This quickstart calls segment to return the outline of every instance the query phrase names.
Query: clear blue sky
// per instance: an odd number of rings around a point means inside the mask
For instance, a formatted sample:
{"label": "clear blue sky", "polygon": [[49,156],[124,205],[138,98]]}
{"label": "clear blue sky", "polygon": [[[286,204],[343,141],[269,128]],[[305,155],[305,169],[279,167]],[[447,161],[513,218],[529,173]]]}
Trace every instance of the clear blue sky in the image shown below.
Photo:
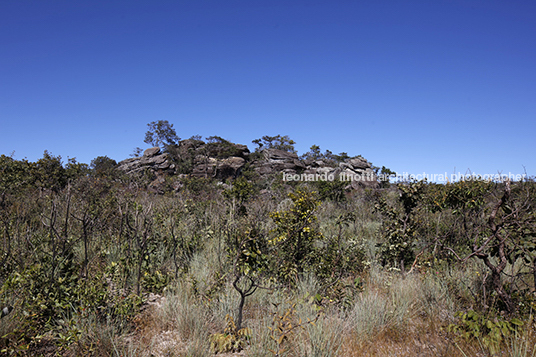
{"label": "clear blue sky", "polygon": [[150,121],[169,120],[181,138],[217,135],[253,148],[251,141],[264,135],[290,135],[301,155],[314,144],[337,153],[361,154],[378,167],[384,165],[400,173],[449,173],[469,170],[479,174],[509,172],[536,175],[536,1],[468,0],[264,1],[204,0],[196,1],[49,1],[1,0],[0,5],[0,153],[34,161],[42,157],[43,151],[88,163],[95,157],[106,155],[118,161],[128,158],[136,146],[147,148],[142,139]]}

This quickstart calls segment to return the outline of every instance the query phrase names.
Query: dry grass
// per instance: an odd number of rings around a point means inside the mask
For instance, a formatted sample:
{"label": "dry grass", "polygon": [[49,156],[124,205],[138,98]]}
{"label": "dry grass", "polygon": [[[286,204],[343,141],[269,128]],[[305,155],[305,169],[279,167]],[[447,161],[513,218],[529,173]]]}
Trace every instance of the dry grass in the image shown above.
{"label": "dry grass", "polygon": [[[296,357],[338,356],[344,357],[379,356],[461,356],[493,356],[476,341],[463,341],[446,332],[446,326],[453,321],[454,313],[460,308],[451,289],[455,285],[455,294],[461,289],[442,274],[420,273],[404,277],[397,273],[387,272],[377,269],[371,269],[363,291],[358,296],[350,309],[342,310],[334,306],[327,306],[315,324],[306,324],[285,337],[285,351],[279,356]],[[237,297],[229,283],[220,291],[217,299],[205,303],[195,297],[188,282],[183,282],[168,290],[164,299],[149,309],[139,318],[135,335],[128,340],[130,356],[209,356],[208,343],[210,334],[223,331],[225,314],[235,312]],[[271,336],[274,311],[282,312],[294,305],[293,322],[314,320],[317,310],[307,297],[314,296],[319,287],[313,276],[303,278],[292,294],[260,290],[246,302],[244,324],[251,329],[251,338],[245,351],[232,354],[219,354],[219,356],[235,356],[272,357],[276,346]],[[526,357],[535,356],[535,338],[531,329],[526,334],[509,339],[497,356]],[[463,279],[469,283],[474,271],[456,271],[450,274],[458,280]]]}

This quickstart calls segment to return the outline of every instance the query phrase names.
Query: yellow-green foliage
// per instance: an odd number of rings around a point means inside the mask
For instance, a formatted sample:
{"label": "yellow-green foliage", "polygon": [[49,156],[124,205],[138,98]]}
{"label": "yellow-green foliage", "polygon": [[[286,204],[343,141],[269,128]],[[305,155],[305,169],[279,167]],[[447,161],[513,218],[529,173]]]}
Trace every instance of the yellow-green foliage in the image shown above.
{"label": "yellow-green foliage", "polygon": [[228,313],[226,316],[227,326],[224,333],[220,333],[214,334],[210,336],[211,351],[214,353],[239,352],[245,348],[250,338],[251,334],[251,330],[248,328],[244,328],[237,330],[234,320]]}
{"label": "yellow-green foliage", "polygon": [[322,239],[322,235],[317,228],[317,219],[315,212],[320,204],[316,197],[316,192],[310,192],[299,189],[294,193],[287,194],[293,203],[289,209],[272,212],[270,216],[277,226],[273,233],[275,236],[268,242],[277,247],[280,263],[280,270],[283,280],[291,280],[298,273],[305,271],[306,266],[311,267],[311,259],[315,241]]}

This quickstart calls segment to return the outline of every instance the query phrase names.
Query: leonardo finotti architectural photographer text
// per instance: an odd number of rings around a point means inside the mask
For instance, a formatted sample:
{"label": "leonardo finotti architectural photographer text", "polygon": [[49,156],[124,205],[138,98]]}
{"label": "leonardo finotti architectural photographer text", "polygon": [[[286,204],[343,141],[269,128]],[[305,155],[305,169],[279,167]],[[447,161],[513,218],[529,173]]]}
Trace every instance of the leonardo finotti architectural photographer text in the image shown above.
{"label": "leonardo finotti architectural photographer text", "polygon": [[430,182],[445,182],[468,181],[478,180],[493,181],[520,181],[526,179],[526,174],[515,174],[511,173],[505,174],[477,174],[473,173],[469,174],[455,173],[450,175],[446,173],[436,174],[429,174],[424,172],[421,174],[413,174],[407,173],[386,175],[380,174],[376,175],[370,174],[350,174],[343,172],[337,174],[333,173],[311,174],[306,173],[298,174],[283,173],[283,181],[287,182],[298,181],[329,181],[331,182],[336,180],[352,182],[353,181],[388,181],[393,182],[416,181],[426,180]]}

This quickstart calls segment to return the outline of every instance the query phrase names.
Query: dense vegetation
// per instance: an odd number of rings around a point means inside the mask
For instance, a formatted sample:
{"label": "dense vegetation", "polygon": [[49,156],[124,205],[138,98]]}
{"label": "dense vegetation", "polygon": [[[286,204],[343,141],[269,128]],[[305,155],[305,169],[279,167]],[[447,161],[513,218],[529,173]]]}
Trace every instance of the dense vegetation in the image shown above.
{"label": "dense vegetation", "polygon": [[[518,182],[461,181],[442,185],[424,182],[384,183],[382,188],[347,191],[341,182],[283,182],[280,177],[243,176],[223,184],[206,179],[181,176],[181,188],[158,195],[145,189],[152,178],[150,173],[127,176],[115,170],[116,162],[106,157],[95,158],[89,166],[70,160],[65,164],[47,151],[37,163],[0,156],[0,308],[4,308],[0,322],[0,353],[4,355],[100,355],[208,356],[217,352],[237,352],[244,349],[247,356],[340,356],[395,355],[415,356],[496,355],[526,356],[535,354],[533,334],[534,283],[536,275],[536,186],[533,180]],[[266,137],[257,141],[258,146],[293,145],[289,137]],[[308,156],[339,158],[314,146]],[[209,142],[225,144],[223,138],[215,137]],[[177,138],[172,136],[162,143],[171,145]]]}

